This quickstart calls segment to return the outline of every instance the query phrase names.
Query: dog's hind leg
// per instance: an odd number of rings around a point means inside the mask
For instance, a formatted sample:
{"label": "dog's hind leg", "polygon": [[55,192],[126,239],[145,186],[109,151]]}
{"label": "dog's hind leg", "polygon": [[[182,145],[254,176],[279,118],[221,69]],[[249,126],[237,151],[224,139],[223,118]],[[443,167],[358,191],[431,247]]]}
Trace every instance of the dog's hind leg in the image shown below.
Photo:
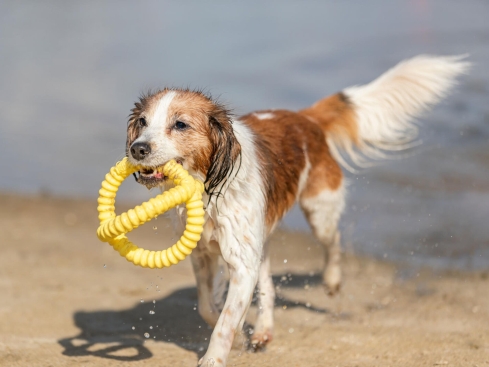
{"label": "dog's hind leg", "polygon": [[[315,235],[325,248],[325,268],[323,274],[323,283],[329,295],[333,295],[339,291],[341,284],[341,275],[340,260],[341,256],[340,235],[338,228],[338,223],[344,207],[344,189],[342,185],[335,189],[325,186],[318,190],[318,182],[313,182],[305,188],[300,197],[300,205]],[[314,176],[312,176],[312,181],[314,180]]]}
{"label": "dog's hind leg", "polygon": [[258,282],[258,314],[254,332],[251,338],[251,346],[256,350],[265,347],[267,343],[271,342],[273,335],[273,316],[275,296],[274,287],[270,271],[270,258],[268,248],[266,244],[264,251],[264,258],[260,266]]}

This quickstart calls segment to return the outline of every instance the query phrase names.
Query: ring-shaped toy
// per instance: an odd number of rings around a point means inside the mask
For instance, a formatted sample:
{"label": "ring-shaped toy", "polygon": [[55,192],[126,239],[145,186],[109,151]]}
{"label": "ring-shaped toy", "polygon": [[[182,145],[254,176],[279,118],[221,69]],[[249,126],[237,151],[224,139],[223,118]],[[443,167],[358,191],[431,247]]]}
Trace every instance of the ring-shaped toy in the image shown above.
{"label": "ring-shaped toy", "polygon": [[[202,196],[204,189],[203,183],[195,179],[180,165],[173,160],[164,165],[161,171],[168,179],[174,182],[175,187],[120,215],[115,215],[115,197],[120,185],[126,178],[140,169],[125,158],[114,166],[106,176],[99,191],[98,206],[100,225],[97,230],[97,235],[100,240],[108,243],[126,259],[136,265],[151,268],[169,267],[185,259],[197,245],[203,231],[204,219],[204,214]],[[166,250],[158,251],[146,250],[135,245],[126,237],[127,233],[174,207],[186,203],[187,219],[185,230],[180,239],[172,246]]]}

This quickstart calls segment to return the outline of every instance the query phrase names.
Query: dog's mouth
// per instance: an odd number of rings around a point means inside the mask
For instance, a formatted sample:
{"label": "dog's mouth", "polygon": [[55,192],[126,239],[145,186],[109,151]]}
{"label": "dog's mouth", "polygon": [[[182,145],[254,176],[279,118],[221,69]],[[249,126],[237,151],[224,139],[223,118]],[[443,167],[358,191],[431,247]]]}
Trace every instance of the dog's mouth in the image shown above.
{"label": "dog's mouth", "polygon": [[[163,167],[167,163],[154,167],[142,167],[138,172],[134,173],[137,182],[149,188],[159,186],[165,182],[169,178],[161,172]],[[181,159],[175,159],[178,164],[183,165],[183,160]]]}

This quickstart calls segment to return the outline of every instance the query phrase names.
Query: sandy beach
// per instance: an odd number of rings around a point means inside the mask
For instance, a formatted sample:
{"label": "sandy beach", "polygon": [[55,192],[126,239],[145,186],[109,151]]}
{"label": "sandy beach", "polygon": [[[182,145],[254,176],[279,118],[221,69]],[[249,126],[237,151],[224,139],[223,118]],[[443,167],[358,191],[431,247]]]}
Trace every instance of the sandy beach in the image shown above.
{"label": "sandy beach", "polygon": [[[0,366],[194,366],[205,350],[211,332],[196,311],[196,292],[189,261],[168,269],[152,270],[138,268],[128,263],[107,245],[98,241],[95,235],[97,221],[94,201],[1,194],[0,199],[0,231],[2,235],[0,265]],[[274,340],[265,352],[252,353],[245,349],[244,336],[230,356],[229,366],[489,366],[489,296],[489,275],[487,271],[475,273],[437,272],[363,258],[350,253],[344,255],[344,284],[340,295],[334,298],[326,296],[320,283],[321,250],[310,235],[279,230],[272,238],[273,270],[278,296],[276,303],[276,327]],[[167,219],[159,218],[153,224],[138,229],[131,237],[139,245],[153,249],[168,246],[174,238]],[[250,312],[246,333],[251,332],[255,307]]]}

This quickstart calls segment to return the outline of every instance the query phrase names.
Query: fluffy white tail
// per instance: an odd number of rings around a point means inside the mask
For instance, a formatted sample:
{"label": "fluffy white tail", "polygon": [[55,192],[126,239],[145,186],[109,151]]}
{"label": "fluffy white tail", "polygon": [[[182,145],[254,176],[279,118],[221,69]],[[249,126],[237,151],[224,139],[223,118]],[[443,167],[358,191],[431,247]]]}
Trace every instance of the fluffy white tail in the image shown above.
{"label": "fluffy white tail", "polygon": [[[434,104],[444,97],[454,85],[456,77],[468,70],[470,63],[463,61],[465,56],[442,57],[422,55],[400,63],[369,84],[350,87],[338,94],[320,101],[308,109],[301,111],[320,123],[325,130],[329,146],[335,158],[347,168],[354,171],[341,155],[340,150],[346,153],[355,165],[362,167],[370,165],[372,159],[388,158],[387,152],[405,149],[412,146],[418,134],[418,130],[414,120]],[[320,119],[319,114],[324,115],[328,115],[326,119]],[[338,101],[342,102],[346,105],[341,107]],[[331,116],[331,107],[335,112]],[[332,98],[337,101],[332,104]],[[329,107],[329,113],[325,112]]]}

